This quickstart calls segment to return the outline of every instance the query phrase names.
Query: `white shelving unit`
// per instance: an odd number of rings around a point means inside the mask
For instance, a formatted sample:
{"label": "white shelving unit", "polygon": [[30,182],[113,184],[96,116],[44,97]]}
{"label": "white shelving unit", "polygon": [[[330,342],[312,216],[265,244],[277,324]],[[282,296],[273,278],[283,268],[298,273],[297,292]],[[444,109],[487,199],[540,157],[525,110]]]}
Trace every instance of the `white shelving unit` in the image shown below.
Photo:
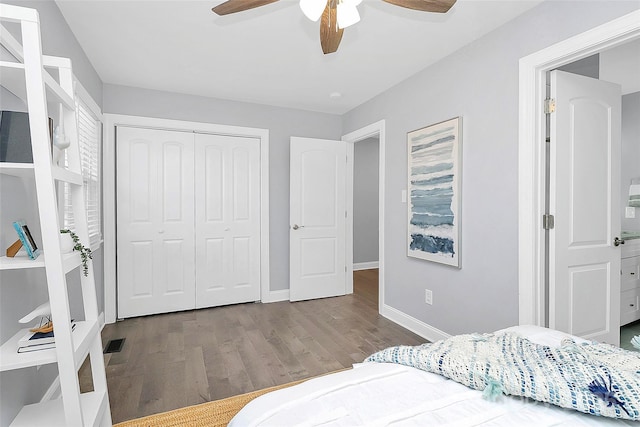
{"label": "white shelving unit", "polygon": [[[28,108],[33,159],[33,163],[0,163],[0,176],[9,175],[22,179],[26,185],[35,187],[42,240],[42,254],[35,261],[24,256],[0,257],[0,270],[44,269],[52,317],[55,327],[56,348],[25,353],[17,353],[19,339],[26,333],[22,330],[0,346],[0,371],[20,369],[54,363],[58,365],[61,393],[61,398],[26,406],[19,412],[11,426],[111,426],[111,420],[100,332],[93,267],[89,259],[87,276],[82,275],[80,255],[76,252],[61,254],[57,194],[57,183],[69,183],[76,233],[85,246],[89,244],[83,185],[80,163],[71,63],[69,59],[42,55],[39,19],[36,10],[0,3],[0,40],[5,48],[17,61],[0,61],[0,85],[25,101]],[[47,107],[47,102],[63,105],[64,130],[71,142],[68,152],[68,169],[52,164]],[[76,269],[81,278],[84,318],[72,330],[66,274]],[[80,394],[78,370],[88,355],[90,357],[94,391]],[[4,26],[6,22],[19,23],[22,41],[17,41]],[[45,68],[54,68],[57,80]]]}

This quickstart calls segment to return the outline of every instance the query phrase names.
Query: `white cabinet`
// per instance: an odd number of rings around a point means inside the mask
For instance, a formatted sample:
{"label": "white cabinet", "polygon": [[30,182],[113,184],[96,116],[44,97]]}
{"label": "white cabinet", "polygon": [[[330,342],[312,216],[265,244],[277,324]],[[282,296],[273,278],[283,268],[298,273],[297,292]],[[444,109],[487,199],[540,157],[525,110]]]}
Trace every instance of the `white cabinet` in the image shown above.
{"label": "white cabinet", "polygon": [[[15,60],[0,61],[0,85],[24,101],[28,110],[32,163],[16,163],[0,162],[0,179],[20,179],[26,194],[36,194],[32,216],[41,233],[41,255],[33,261],[25,256],[0,257],[0,271],[12,270],[25,276],[19,279],[12,275],[11,282],[30,280],[32,269],[44,270],[45,275],[33,282],[35,286],[46,287],[52,319],[55,326],[55,348],[17,354],[19,340],[27,331],[21,330],[0,345],[0,372],[8,371],[56,363],[59,372],[61,398],[24,406],[13,420],[11,426],[86,426],[111,425],[110,414],[92,263],[88,260],[87,275],[83,274],[79,253],[65,254],[61,253],[60,222],[58,213],[57,184],[68,184],[75,223],[75,231],[83,244],[89,244],[83,182],[81,174],[71,61],[67,59],[42,55],[38,14],[36,10],[0,3],[0,19],[3,25],[0,32],[1,45]],[[57,167],[52,161],[48,117],[58,113],[49,114],[47,110],[48,102],[62,109],[61,119],[70,142],[68,150],[68,168]],[[66,274],[80,274],[83,321],[77,321],[74,329],[71,324],[69,293]],[[78,370],[89,355],[94,391],[81,394],[79,388]],[[6,22],[20,25],[22,44],[3,27]],[[17,329],[18,319],[2,327]],[[2,228],[0,233],[14,234],[13,230]],[[3,287],[17,284],[2,282]],[[50,75],[45,67],[55,69]],[[10,186],[1,186],[3,193]]]}
{"label": "white cabinet", "polygon": [[621,326],[640,319],[640,239],[630,239],[622,246],[621,279]]}

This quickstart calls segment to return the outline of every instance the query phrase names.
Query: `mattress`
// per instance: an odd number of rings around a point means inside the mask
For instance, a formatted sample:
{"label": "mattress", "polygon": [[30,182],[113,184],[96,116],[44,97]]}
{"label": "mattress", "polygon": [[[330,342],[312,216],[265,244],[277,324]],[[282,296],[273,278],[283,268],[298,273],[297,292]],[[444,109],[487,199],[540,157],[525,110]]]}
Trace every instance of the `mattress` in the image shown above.
{"label": "mattress", "polygon": [[[518,426],[638,426],[640,423],[592,416],[523,398],[503,396],[493,402],[483,399],[481,391],[473,390],[438,375],[406,366],[382,363],[354,364],[353,369],[312,379],[298,385],[266,394],[252,401],[233,418],[229,427],[270,426],[446,426],[454,427],[481,426],[509,427]],[[532,326],[507,328],[495,333],[515,332],[539,344],[551,346],[560,346],[561,341],[570,335],[544,328]],[[583,340],[573,337],[578,342]]]}

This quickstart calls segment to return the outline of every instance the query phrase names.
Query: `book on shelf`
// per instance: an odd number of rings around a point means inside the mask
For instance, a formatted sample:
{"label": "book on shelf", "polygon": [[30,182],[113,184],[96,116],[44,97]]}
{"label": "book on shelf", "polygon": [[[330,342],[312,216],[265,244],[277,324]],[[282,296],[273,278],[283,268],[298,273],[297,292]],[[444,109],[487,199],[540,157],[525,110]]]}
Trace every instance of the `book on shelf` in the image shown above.
{"label": "book on shelf", "polygon": [[18,348],[17,352],[19,353],[23,353],[30,352],[55,348],[55,342],[51,343],[48,343],[44,344],[34,345],[19,347]]}
{"label": "book on shelf", "polygon": [[[51,344],[55,345],[55,340],[54,331],[43,333],[45,332],[36,332],[28,331],[23,337],[19,339],[18,344],[19,352],[25,352],[20,350],[21,348],[36,347],[34,350],[43,349],[52,347],[42,347],[40,346]],[[72,319],[71,327],[73,331],[76,325],[75,321]]]}

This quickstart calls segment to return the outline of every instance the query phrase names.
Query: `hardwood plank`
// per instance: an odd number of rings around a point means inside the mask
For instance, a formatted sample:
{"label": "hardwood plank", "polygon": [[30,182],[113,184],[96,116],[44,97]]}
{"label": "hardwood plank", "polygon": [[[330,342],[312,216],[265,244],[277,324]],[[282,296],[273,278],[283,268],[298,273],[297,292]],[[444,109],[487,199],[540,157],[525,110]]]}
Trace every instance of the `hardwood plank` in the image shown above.
{"label": "hardwood plank", "polygon": [[190,405],[207,402],[211,400],[211,396],[209,390],[209,385],[202,347],[195,347],[186,351],[186,357],[184,365],[185,377],[184,375],[185,389],[185,396],[186,402]]}
{"label": "hardwood plank", "polygon": [[165,379],[162,396],[162,400],[165,410],[170,410],[192,405],[194,404],[188,398],[187,389],[191,389],[191,385],[186,374],[188,361],[185,360],[167,363],[165,371]]}

